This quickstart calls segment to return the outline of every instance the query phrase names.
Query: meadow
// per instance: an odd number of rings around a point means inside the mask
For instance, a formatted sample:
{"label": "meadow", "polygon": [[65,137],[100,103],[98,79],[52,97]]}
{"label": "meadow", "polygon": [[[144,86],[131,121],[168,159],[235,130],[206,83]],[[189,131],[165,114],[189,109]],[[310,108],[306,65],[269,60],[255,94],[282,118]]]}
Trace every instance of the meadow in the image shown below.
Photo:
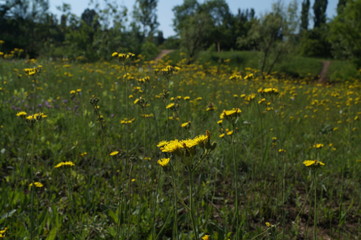
{"label": "meadow", "polygon": [[0,59],[0,239],[153,239],[213,239],[358,239],[361,234],[361,122],[361,79],[330,84],[319,84],[312,75],[294,79],[278,73],[263,76],[253,68],[240,69],[226,61],[217,65],[186,65],[184,59],[171,66],[167,61],[145,62],[129,54],[114,53],[112,62],[79,63],[65,59],[61,61],[11,60]]}

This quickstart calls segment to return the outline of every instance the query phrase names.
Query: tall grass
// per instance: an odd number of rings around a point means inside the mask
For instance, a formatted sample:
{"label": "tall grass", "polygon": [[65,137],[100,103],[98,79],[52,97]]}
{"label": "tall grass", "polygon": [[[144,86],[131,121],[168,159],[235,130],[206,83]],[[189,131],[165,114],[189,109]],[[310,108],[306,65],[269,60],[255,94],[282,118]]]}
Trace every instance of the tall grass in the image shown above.
{"label": "tall grass", "polygon": [[[360,212],[361,194],[359,186],[361,169],[360,128],[360,81],[341,83],[329,86],[312,83],[308,78],[292,79],[268,76],[263,81],[255,69],[240,70],[239,66],[221,62],[218,66],[186,65],[179,62],[178,68],[166,68],[166,63],[142,63],[130,61],[125,66],[119,61],[88,64],[61,62],[33,62],[0,60],[0,230],[7,228],[5,239],[203,239],[209,234],[211,239],[290,239],[305,238],[357,239],[360,234]],[[157,145],[162,141],[183,140],[206,134],[207,129],[210,133],[209,140],[213,150],[209,151],[199,145],[193,148],[180,145],[187,150],[180,156],[175,153],[162,151]],[[317,184],[311,189],[312,176],[303,160],[321,160],[326,165],[317,170]],[[234,121],[219,122],[222,111],[240,107],[241,112]],[[42,69],[34,76],[37,80],[35,97],[31,78],[22,69],[29,67],[37,67],[41,63]],[[25,117],[40,111],[48,117],[31,121]],[[170,163],[161,167],[157,162],[160,158],[171,158]],[[70,162],[74,164],[55,168],[60,162]],[[41,188],[30,184],[36,182],[42,183]],[[26,116],[16,116],[21,111],[27,112]],[[315,144],[323,144],[323,148],[314,148]],[[239,77],[230,79],[235,73]]]}

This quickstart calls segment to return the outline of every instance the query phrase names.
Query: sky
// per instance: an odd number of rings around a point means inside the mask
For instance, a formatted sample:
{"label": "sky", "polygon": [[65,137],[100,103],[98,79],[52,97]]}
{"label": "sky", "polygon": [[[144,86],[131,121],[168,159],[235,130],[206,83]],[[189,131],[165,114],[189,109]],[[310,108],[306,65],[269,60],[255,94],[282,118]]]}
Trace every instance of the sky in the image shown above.
{"label": "sky", "polygon": [[[175,34],[172,25],[173,14],[172,9],[174,6],[182,4],[184,0],[158,0],[158,6],[157,11],[158,17],[158,21],[160,24],[159,28],[163,33],[166,38]],[[226,0],[230,8],[233,13],[237,13],[238,9],[254,8],[257,15],[263,14],[267,12],[271,11],[272,3],[274,3],[274,0]],[[70,4],[72,8],[71,12],[79,16],[85,9],[89,7],[89,0],[80,0],[76,1],[66,0],[49,0],[50,6],[50,11],[55,14],[59,15],[59,11],[55,10],[57,6],[60,6],[64,3]],[[327,15],[328,18],[332,18],[335,14],[338,0],[328,0]],[[115,0],[119,5],[124,6],[131,12],[132,12],[135,0]],[[293,0],[283,0],[283,2],[286,6]],[[299,6],[299,13],[301,9],[301,4],[302,0],[298,0]],[[311,9],[310,13],[312,14],[312,7],[314,0],[311,0]],[[101,3],[101,0],[93,0],[93,1]],[[205,0],[201,0],[198,2],[202,2]]]}

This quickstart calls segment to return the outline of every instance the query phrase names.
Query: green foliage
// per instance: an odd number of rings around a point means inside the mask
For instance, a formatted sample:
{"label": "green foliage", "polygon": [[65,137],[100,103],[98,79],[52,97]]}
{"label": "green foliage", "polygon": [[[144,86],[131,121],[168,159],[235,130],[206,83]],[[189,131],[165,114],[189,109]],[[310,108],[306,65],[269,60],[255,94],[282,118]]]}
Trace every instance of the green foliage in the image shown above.
{"label": "green foliage", "polygon": [[356,65],[351,61],[347,61],[343,60],[344,61],[338,60],[333,60],[329,68],[328,75],[328,76],[331,82],[342,82],[347,80],[348,81],[355,81],[355,80],[360,78],[361,73],[358,69]]}
{"label": "green foliage", "polygon": [[334,54],[338,57],[345,58],[353,60],[355,64],[359,67],[361,66],[361,45],[360,41],[361,37],[361,0],[356,0],[354,1],[349,1],[346,5],[343,10],[330,24],[330,39],[332,46],[334,50]]}
{"label": "green foliage", "polygon": [[310,30],[302,33],[298,47],[298,50],[301,55],[309,57],[323,57],[328,58],[332,56],[331,44],[328,38],[326,26],[322,27],[324,28],[319,28]]}
{"label": "green foliage", "polygon": [[[84,64],[73,64],[69,62],[0,60],[0,230],[7,229],[5,239],[125,239],[129,240],[150,239],[199,239],[207,234],[214,240],[237,239],[312,239],[312,225],[318,232],[317,238],[350,239],[360,236],[359,228],[361,193],[358,187],[361,171],[359,140],[361,136],[359,80],[326,85],[315,84],[310,77],[295,80],[281,75],[269,75],[263,80],[256,69],[241,69],[228,65],[228,61],[252,62],[253,52],[223,52],[212,54],[224,60],[215,66],[185,65],[179,62],[178,69],[161,62],[143,65],[131,58]],[[163,152],[157,145],[161,140],[190,139],[205,133],[208,129],[211,141],[179,153]],[[36,120],[15,115],[21,111],[26,111],[28,115],[42,111],[47,117]],[[305,159],[323,161],[326,165],[319,168],[305,167],[302,163]],[[290,58],[287,62],[295,61],[294,65],[316,64],[316,59],[298,58],[294,60]],[[35,75],[28,76],[22,69],[42,65]],[[161,167],[156,161],[164,157],[172,158],[167,166]],[[59,162],[70,161],[76,165],[54,168]],[[185,129],[181,124],[189,121],[190,125]],[[318,211],[310,211],[317,203]],[[237,115],[233,108],[241,108]],[[36,187],[33,183],[41,183],[42,187]],[[316,199],[310,189],[315,189]],[[223,123],[218,122],[223,115]]]}
{"label": "green foliage", "polygon": [[133,14],[135,21],[142,25],[143,35],[144,37],[148,38],[152,38],[154,35],[156,30],[159,25],[159,24],[157,20],[156,7],[157,9],[158,0],[136,0],[135,3],[134,7]]}
{"label": "green foliage", "polygon": [[155,58],[158,55],[159,51],[158,47],[152,42],[148,41],[147,41],[142,44],[141,51],[142,55],[144,55],[146,60],[151,60]]}
{"label": "green foliage", "polygon": [[309,20],[310,3],[310,0],[303,0],[302,4],[301,15],[301,30],[308,30]]}
{"label": "green foliage", "polygon": [[313,7],[314,17],[314,28],[318,28],[325,24],[326,22],[326,17],[327,19],[326,13],[328,2],[328,0],[315,0]]}

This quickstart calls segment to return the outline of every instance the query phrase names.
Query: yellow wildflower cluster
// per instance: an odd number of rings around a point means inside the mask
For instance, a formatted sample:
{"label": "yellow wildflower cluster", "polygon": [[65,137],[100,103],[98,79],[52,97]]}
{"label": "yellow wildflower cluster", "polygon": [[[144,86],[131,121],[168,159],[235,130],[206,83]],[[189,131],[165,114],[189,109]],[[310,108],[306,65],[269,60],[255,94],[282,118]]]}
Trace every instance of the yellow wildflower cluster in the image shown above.
{"label": "yellow wildflower cluster", "polygon": [[64,161],[66,162],[61,162],[57,164],[54,168],[59,168],[65,166],[70,166],[71,167],[76,165],[72,162],[70,161]]}
{"label": "yellow wildflower cluster", "polygon": [[169,74],[180,71],[181,68],[176,66],[167,65],[166,67],[158,69],[155,69],[155,71],[163,74]]}
{"label": "yellow wildflower cluster", "polygon": [[47,118],[47,115],[43,113],[39,112],[41,113],[37,113],[30,115],[28,115],[25,111],[21,111],[16,114],[17,118],[18,117],[24,118],[29,121],[43,120],[41,119],[46,118]]}
{"label": "yellow wildflower cluster", "polygon": [[145,76],[147,77],[141,78],[138,79],[138,83],[143,84],[150,81],[150,77],[149,76]]}
{"label": "yellow wildflower cluster", "polygon": [[112,53],[112,57],[116,57],[122,60],[125,60],[131,58],[135,56],[135,54],[130,52],[126,53],[122,53],[114,52]]}
{"label": "yellow wildflower cluster", "polygon": [[244,94],[240,95],[240,97],[244,99],[246,102],[250,102],[255,99],[257,95],[254,93],[252,93],[248,95]]}
{"label": "yellow wildflower cluster", "polygon": [[323,166],[326,164],[322,162],[317,160],[306,160],[302,163],[307,167],[316,167]]}
{"label": "yellow wildflower cluster", "polygon": [[320,149],[324,147],[324,144],[320,143],[316,144],[315,145],[314,143],[313,148],[317,149]]}
{"label": "yellow wildflower cluster", "polygon": [[276,95],[279,94],[279,90],[276,88],[271,87],[269,88],[262,88],[258,89],[258,93],[263,94],[272,94]]}
{"label": "yellow wildflower cluster", "polygon": [[38,73],[39,73],[42,67],[40,64],[38,67],[30,68],[24,68],[24,72],[29,76],[33,76]]}
{"label": "yellow wildflower cluster", "polygon": [[238,117],[241,112],[242,111],[238,108],[234,108],[230,110],[223,110],[223,111],[220,115],[220,119],[228,119]]}
{"label": "yellow wildflower cluster", "polygon": [[30,183],[29,186],[29,187],[33,187],[33,186],[37,188],[42,188],[44,185],[40,182],[32,182],[34,183]]}
{"label": "yellow wildflower cluster", "polygon": [[130,119],[126,118],[125,118],[121,120],[120,119],[120,123],[124,125],[127,125],[132,124],[135,120],[135,118]]}
{"label": "yellow wildflower cluster", "polygon": [[221,128],[222,132],[219,136],[221,138],[226,137],[224,136],[229,136],[233,135],[234,131],[235,130],[229,130],[228,128],[223,131],[223,128],[222,130]]}
{"label": "yellow wildflower cluster", "polygon": [[182,156],[189,155],[194,155],[196,146],[207,147],[205,148],[209,147],[210,143],[210,135],[209,134],[205,135],[199,135],[192,139],[179,140],[177,139],[169,141],[162,141],[156,146],[159,147],[162,152],[167,153],[172,153],[176,155]]}
{"label": "yellow wildflower cluster", "polygon": [[26,116],[26,120],[33,121],[39,120],[37,121],[44,119],[42,118],[47,118],[47,115],[43,113],[34,113],[36,114]]}
{"label": "yellow wildflower cluster", "polygon": [[236,73],[232,74],[229,78],[229,80],[242,80],[242,76],[238,73]]}
{"label": "yellow wildflower cluster", "polygon": [[69,93],[72,95],[80,94],[82,90],[83,89],[77,89],[75,90],[71,90]]}

